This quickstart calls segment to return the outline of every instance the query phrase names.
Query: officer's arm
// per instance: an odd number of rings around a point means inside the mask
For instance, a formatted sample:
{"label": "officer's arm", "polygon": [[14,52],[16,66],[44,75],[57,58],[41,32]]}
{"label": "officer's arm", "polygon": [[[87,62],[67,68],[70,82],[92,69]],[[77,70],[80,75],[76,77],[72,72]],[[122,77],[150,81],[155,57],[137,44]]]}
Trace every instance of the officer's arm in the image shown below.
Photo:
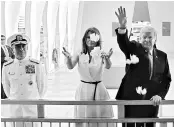
{"label": "officer's arm", "polygon": [[42,99],[43,97],[44,96],[47,89],[47,76],[45,72],[44,65],[40,64],[38,64],[37,67],[37,82],[39,94]]}
{"label": "officer's arm", "polygon": [[5,94],[7,95],[8,98],[10,94],[10,83],[9,78],[7,72],[7,67],[3,66],[2,71],[2,82]]}

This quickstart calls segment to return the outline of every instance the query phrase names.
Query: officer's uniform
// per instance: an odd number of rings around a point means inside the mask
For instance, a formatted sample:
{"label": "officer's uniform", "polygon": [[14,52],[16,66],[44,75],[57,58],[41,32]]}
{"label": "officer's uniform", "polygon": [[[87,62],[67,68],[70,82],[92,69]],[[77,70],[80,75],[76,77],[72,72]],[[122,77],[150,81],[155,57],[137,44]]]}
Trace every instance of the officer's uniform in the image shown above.
{"label": "officer's uniform", "polygon": [[[10,99],[19,99],[23,100],[32,99],[41,99],[45,92],[45,82],[44,82],[46,78],[43,76],[45,75],[44,68],[40,68],[42,67],[38,61],[30,58],[28,58],[27,57],[22,60],[15,59],[5,63],[2,72],[2,81],[4,89],[5,92],[9,100]],[[34,105],[11,105],[11,112],[12,117],[37,117],[37,107]],[[22,37],[17,39],[20,41],[13,41],[18,38],[16,37],[19,35],[13,35],[12,37],[11,35],[11,39],[13,43],[14,44],[18,44],[22,43],[23,44],[27,44],[29,40],[26,36],[20,35]]]}

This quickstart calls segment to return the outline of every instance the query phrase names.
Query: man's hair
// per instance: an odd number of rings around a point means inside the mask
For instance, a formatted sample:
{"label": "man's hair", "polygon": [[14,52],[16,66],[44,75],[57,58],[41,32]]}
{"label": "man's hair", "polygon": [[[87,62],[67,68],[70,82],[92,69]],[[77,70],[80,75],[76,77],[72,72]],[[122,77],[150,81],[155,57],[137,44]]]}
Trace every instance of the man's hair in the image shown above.
{"label": "man's hair", "polygon": [[146,32],[150,32],[154,34],[155,40],[155,45],[156,43],[157,37],[157,33],[155,29],[153,27],[149,26],[147,26],[143,27],[140,31],[140,35],[141,37],[142,33]]}
{"label": "man's hair", "polygon": [[156,30],[152,27],[150,26],[147,26],[143,27],[140,31],[140,35],[145,32],[150,32],[154,33],[154,36],[158,35],[157,34]]}

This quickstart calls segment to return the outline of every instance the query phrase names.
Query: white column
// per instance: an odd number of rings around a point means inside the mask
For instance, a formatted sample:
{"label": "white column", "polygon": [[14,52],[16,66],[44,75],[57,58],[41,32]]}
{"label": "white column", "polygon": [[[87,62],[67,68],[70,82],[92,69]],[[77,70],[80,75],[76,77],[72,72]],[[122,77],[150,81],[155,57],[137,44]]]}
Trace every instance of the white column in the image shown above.
{"label": "white column", "polygon": [[44,52],[43,52],[45,59],[45,69],[48,74],[49,63],[48,62],[48,36],[47,21],[47,15],[48,1],[46,1],[45,6],[43,12],[42,22],[43,26],[43,35],[44,39],[43,37],[44,45]]}
{"label": "white column", "polygon": [[75,37],[76,37],[76,33],[77,29],[79,29],[80,24],[81,23],[77,24],[78,22],[78,18],[79,20],[78,16],[80,12],[79,7],[80,4],[79,3],[81,2],[77,1],[70,1],[69,4],[68,13],[69,11],[68,16],[69,21],[68,19],[69,28],[68,26],[69,30],[68,36],[69,38],[69,48],[71,53],[73,54],[74,52],[74,50],[76,42]]}
{"label": "white column", "polygon": [[64,45],[65,36],[66,26],[66,19],[67,5],[68,4],[67,0],[63,1],[60,1],[59,12],[59,23],[60,37],[60,64],[61,68],[63,66],[65,66],[64,59],[64,55],[62,53],[62,48]]}
{"label": "white column", "polygon": [[61,49],[60,44],[60,32],[59,27],[60,29],[59,24],[59,15],[60,5],[60,1],[59,4],[57,12],[57,16],[55,17],[57,17],[56,22],[56,32],[55,30],[56,35],[54,36],[56,36],[55,41],[55,46],[58,51],[58,65],[60,68],[60,57],[61,51],[60,47]]}
{"label": "white column", "polygon": [[21,5],[21,1],[5,1],[5,20],[6,36],[7,38],[13,34],[17,33],[18,31],[18,21]]}
{"label": "white column", "polygon": [[66,17],[65,24],[65,34],[64,38],[63,47],[65,47],[69,52],[69,47],[68,40],[69,42],[68,35],[69,31],[68,30],[68,19],[69,21],[68,14],[68,4],[67,2],[66,14],[65,12]]}
{"label": "white column", "polygon": [[81,35],[81,30],[82,24],[83,18],[82,20],[83,16],[84,5],[84,1],[80,1],[79,4],[78,12],[77,19],[77,25],[74,38],[74,45],[73,52],[75,52],[79,50],[81,50],[82,43],[81,38],[82,38]]}
{"label": "white column", "polygon": [[56,39],[56,26],[57,14],[59,3],[58,1],[49,1],[48,3],[47,18],[48,35],[48,57],[49,63],[48,61],[49,65],[49,71],[53,69],[54,69],[54,67],[52,61],[52,53]]}
{"label": "white column", "polygon": [[5,1],[1,1],[1,34],[6,35],[5,24]]}
{"label": "white column", "polygon": [[31,48],[32,50],[31,57],[35,59],[40,60],[40,33],[41,23],[43,12],[44,7],[45,3],[45,1],[32,1],[31,6],[31,16],[30,20],[31,26]]}
{"label": "white column", "polygon": [[[25,32],[27,36],[31,39],[31,26],[30,22],[31,18],[31,1],[26,1],[25,6]],[[31,41],[28,45],[28,54],[26,55],[31,56],[32,56],[32,52]]]}

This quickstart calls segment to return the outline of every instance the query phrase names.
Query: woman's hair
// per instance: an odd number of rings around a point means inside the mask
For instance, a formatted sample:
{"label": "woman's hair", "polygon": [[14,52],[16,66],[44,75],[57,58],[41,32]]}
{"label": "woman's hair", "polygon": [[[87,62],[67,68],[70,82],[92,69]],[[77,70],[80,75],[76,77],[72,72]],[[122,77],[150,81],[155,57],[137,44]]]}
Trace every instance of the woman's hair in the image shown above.
{"label": "woman's hair", "polygon": [[101,50],[102,43],[101,45],[102,40],[101,39],[101,35],[98,29],[94,27],[90,27],[92,28],[88,28],[85,33],[82,39],[82,53],[85,53],[86,54],[88,50],[88,45],[87,47],[86,41],[88,37],[88,33],[94,34],[93,33],[100,35],[99,36],[99,40],[95,43],[97,43],[96,47],[99,46]]}

